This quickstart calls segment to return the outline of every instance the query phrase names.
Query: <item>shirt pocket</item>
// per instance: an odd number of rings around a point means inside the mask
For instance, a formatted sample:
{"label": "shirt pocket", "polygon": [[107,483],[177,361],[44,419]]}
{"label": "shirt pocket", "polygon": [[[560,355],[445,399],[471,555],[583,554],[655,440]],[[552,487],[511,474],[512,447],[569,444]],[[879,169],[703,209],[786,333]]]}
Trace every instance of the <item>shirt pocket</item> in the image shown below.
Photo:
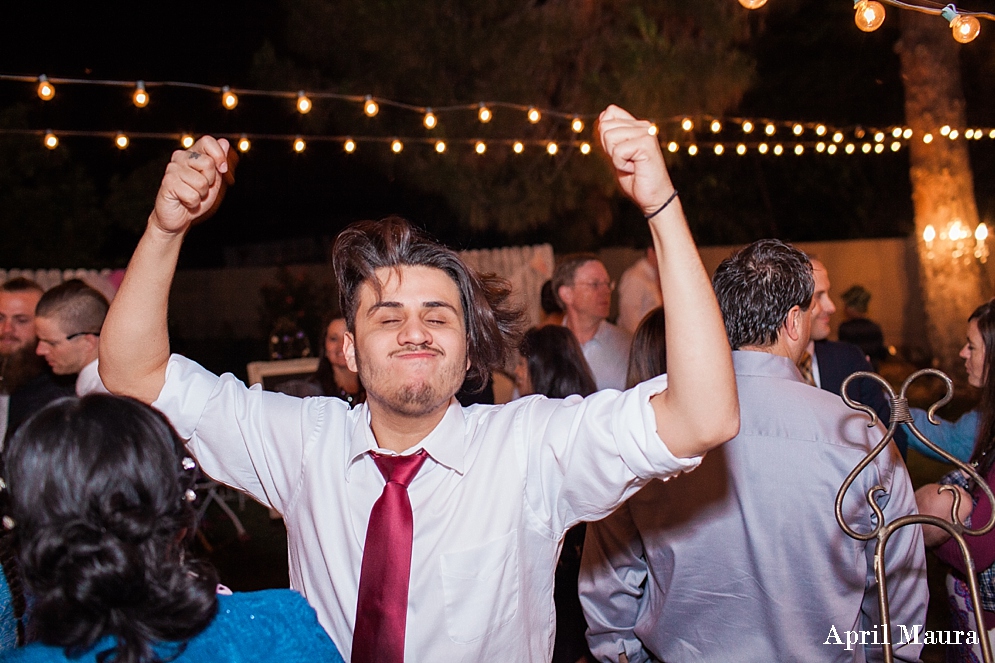
{"label": "shirt pocket", "polygon": [[448,633],[453,642],[461,645],[476,641],[511,621],[517,614],[519,598],[519,569],[517,532],[513,531],[503,536],[471,549],[441,555],[441,572],[445,604],[445,613]]}

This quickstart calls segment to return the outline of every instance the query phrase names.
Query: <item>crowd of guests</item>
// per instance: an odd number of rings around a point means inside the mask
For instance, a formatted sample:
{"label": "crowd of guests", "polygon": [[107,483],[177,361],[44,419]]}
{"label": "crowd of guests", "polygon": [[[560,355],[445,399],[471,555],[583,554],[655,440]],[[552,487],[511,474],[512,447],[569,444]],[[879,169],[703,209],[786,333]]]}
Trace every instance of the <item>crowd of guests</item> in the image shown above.
{"label": "crowd of guests", "polygon": [[[167,286],[187,228],[212,210],[233,174],[227,142],[206,137],[172,157],[144,235],[113,304],[79,281],[45,291],[20,278],[0,286],[0,403],[3,449],[0,611],[0,645],[10,661],[378,661],[759,661],[880,660],[886,639],[898,660],[917,661],[923,644],[902,634],[926,623],[926,544],[954,567],[949,586],[968,628],[971,606],[963,601],[963,563],[941,531],[906,526],[892,536],[883,559],[893,630],[884,637],[877,602],[875,543],[846,536],[831,507],[845,478],[885,433],[838,397],[845,376],[871,368],[869,351],[828,339],[833,305],[826,266],[782,241],[761,239],[726,258],[709,281],[695,249],[651,125],[611,106],[602,115],[598,134],[623,190],[646,215],[654,245],[622,279],[624,316],[608,322],[614,283],[594,254],[564,256],[543,293],[543,323],[524,332],[507,282],[469,269],[458,256],[398,218],[355,224],[340,234],[333,250],[341,313],[326,319],[318,373],[277,393],[248,388],[232,375],[217,376],[169,350],[166,322]],[[201,471],[276,510],[287,524],[291,589],[232,594],[186,547],[194,533],[194,481]],[[930,484],[914,495],[903,455],[920,441],[902,436],[875,456],[842,502],[842,518],[861,534],[918,511],[950,516],[951,491]],[[987,369],[995,344],[995,307],[985,304],[970,318],[964,355],[970,381],[983,392],[974,418],[940,426],[952,455],[972,460],[989,483],[995,475],[995,383]],[[984,638],[995,625],[994,533],[969,541],[983,580]],[[490,376],[513,368],[518,398],[506,404],[461,407],[455,397],[486,390]],[[960,492],[963,522],[986,522],[993,508],[964,476],[954,473],[943,482]],[[849,394],[889,421],[889,404],[871,380],[861,380]]]}

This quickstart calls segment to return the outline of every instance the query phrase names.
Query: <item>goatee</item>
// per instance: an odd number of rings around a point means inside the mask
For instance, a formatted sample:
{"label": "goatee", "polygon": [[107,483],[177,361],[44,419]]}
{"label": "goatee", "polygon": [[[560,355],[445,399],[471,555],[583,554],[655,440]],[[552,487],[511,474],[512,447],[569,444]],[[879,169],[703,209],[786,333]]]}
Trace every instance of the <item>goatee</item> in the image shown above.
{"label": "goatee", "polygon": [[9,354],[0,355],[0,394],[12,394],[29,381],[48,370],[46,361],[35,353],[33,345],[27,347]]}

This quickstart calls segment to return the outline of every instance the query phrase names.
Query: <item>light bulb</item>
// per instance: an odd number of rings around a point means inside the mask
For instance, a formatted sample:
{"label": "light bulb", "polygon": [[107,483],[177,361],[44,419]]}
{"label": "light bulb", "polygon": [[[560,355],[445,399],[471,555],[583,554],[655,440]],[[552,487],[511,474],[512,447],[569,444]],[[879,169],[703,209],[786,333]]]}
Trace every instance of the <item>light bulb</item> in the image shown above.
{"label": "light bulb", "polygon": [[591,152],[591,148],[590,144],[586,142],[582,142],[579,147],[580,152],[584,155],[587,155]]}
{"label": "light bulb", "polygon": [[513,151],[517,154],[521,154],[524,149],[524,144],[520,141],[515,141],[513,145]]}
{"label": "light bulb", "polygon": [[555,155],[558,151],[558,147],[557,143],[550,141],[547,145],[546,149],[549,155]]}
{"label": "light bulb", "polygon": [[875,144],[874,149],[875,153],[879,154],[883,153],[884,149],[884,145],[882,144]]}
{"label": "light bulb", "polygon": [[478,113],[478,118],[481,123],[488,123],[492,119],[493,115],[491,111],[487,106],[480,102]]}
{"label": "light bulb", "polygon": [[794,153],[797,155],[802,155],[804,151],[804,146],[800,144],[797,144],[794,149]]}
{"label": "light bulb", "polygon": [[767,0],[739,0],[739,3],[745,8],[751,10],[758,9],[766,4]]}
{"label": "light bulb", "polygon": [[825,125],[819,124],[818,126],[817,124],[815,131],[818,136],[825,136],[827,132],[827,129]]}
{"label": "light bulb", "polygon": [[838,131],[834,133],[833,138],[832,138],[834,143],[838,143],[842,142],[844,138],[844,134]]}
{"label": "light bulb", "polygon": [[379,106],[376,101],[372,99],[371,95],[367,95],[364,100],[364,112],[367,116],[372,117],[376,115],[379,111]]}
{"label": "light bulb", "polygon": [[571,123],[571,129],[576,133],[581,133],[584,128],[584,124],[583,120],[579,117],[575,116]]}
{"label": "light bulb", "polygon": [[953,38],[960,43],[968,43],[974,40],[980,34],[980,22],[976,17],[968,15],[959,14],[950,22]]}
{"label": "light bulb", "polygon": [[969,140],[974,138],[974,129],[968,128],[965,132],[965,138]]}
{"label": "light bulb", "polygon": [[224,108],[231,110],[237,106],[238,102],[238,97],[227,85],[222,88],[222,103]]}
{"label": "light bulb", "polygon": [[721,156],[724,152],[724,148],[722,144],[716,144],[714,147],[714,153],[717,155]]}
{"label": "light bulb", "polygon": [[54,133],[48,132],[44,135],[43,142],[46,148],[51,149],[55,149],[58,145],[59,141],[57,136]]}
{"label": "light bulb", "polygon": [[717,133],[721,132],[722,128],[722,123],[718,120],[713,120],[710,125],[710,129],[713,133]]}
{"label": "light bulb", "polygon": [[765,131],[766,135],[771,136],[773,136],[776,132],[776,128],[774,124],[772,124],[768,123],[765,127]]}
{"label": "light bulb", "polygon": [[907,128],[903,130],[902,135],[903,139],[907,140],[911,138],[913,134],[913,130],[911,128]]}
{"label": "light bulb", "polygon": [[820,141],[816,145],[816,151],[821,154],[825,151],[826,145],[825,143]]}
{"label": "light bulb", "polygon": [[874,136],[874,141],[877,142],[883,142],[885,135],[883,132],[877,131]]}
{"label": "light bulb", "polygon": [[936,231],[933,225],[929,224],[924,228],[922,236],[925,242],[931,242],[935,240],[936,236]]}
{"label": "light bulb", "polygon": [[992,129],[989,134],[989,138],[994,139],[995,139],[995,129]]}
{"label": "light bulb", "polygon": [[48,80],[47,76],[43,74],[38,77],[39,83],[37,89],[37,93],[40,98],[45,101],[51,100],[55,94],[55,87]]}
{"label": "light bulb", "polygon": [[891,131],[893,138],[897,138],[901,137],[902,133],[902,128],[900,127],[896,127]]}
{"label": "light bulb", "polygon": [[251,143],[244,133],[240,138],[237,143],[237,147],[239,151],[244,153],[248,151],[251,147]]}
{"label": "light bulb", "polygon": [[931,133],[926,133],[923,137],[923,141],[925,144],[929,144],[933,141],[933,137]]}
{"label": "light bulb", "polygon": [[758,147],[758,152],[761,154],[766,154],[769,150],[768,144],[766,143],[761,143]]}
{"label": "light bulb", "polygon": [[948,136],[952,128],[948,125],[943,125],[940,130],[940,134],[944,136]]}
{"label": "light bulb", "polygon": [[891,150],[894,152],[898,152],[901,148],[901,143],[896,141],[891,144]]}
{"label": "light bulb", "polygon": [[979,223],[975,231],[974,236],[977,241],[985,241],[989,234],[987,226],[985,223]]}
{"label": "light bulb", "polygon": [[293,147],[294,151],[298,153],[302,153],[306,148],[306,142],[302,138],[298,137],[294,140]]}
{"label": "light bulb", "polygon": [[834,155],[837,151],[837,145],[835,144],[829,144],[827,148],[827,153],[830,155]]}
{"label": "light bulb", "polygon": [[658,134],[659,130],[657,125],[655,124],[651,124],[651,125],[648,129],[649,134],[654,136]]}
{"label": "light bulb", "polygon": [[393,153],[398,154],[403,150],[403,144],[399,139],[394,139],[391,144],[391,149]]}
{"label": "light bulb", "polygon": [[750,134],[754,128],[754,124],[750,121],[747,120],[742,123],[742,129],[743,133]]}
{"label": "light bulb", "polygon": [[855,5],[855,22],[858,28],[865,32],[871,32],[877,30],[882,24],[885,18],[885,10],[882,4],[873,0],[859,0]]}
{"label": "light bulb", "polygon": [[529,122],[534,124],[538,123],[541,119],[541,114],[539,110],[534,107],[530,107],[527,112],[527,117]]}
{"label": "light bulb", "polygon": [[747,150],[745,144],[740,143],[739,145],[738,143],[736,150],[737,154],[741,156],[746,154]]}
{"label": "light bulb", "polygon": [[475,145],[475,151],[479,156],[485,153],[487,148],[485,143],[481,141],[477,141]]}
{"label": "light bulb", "polygon": [[188,149],[194,144],[195,140],[193,136],[189,134],[183,134],[181,137],[180,142],[183,148]]}
{"label": "light bulb", "polygon": [[434,129],[437,125],[437,119],[433,112],[432,112],[431,108],[427,108],[424,116],[423,121],[424,126],[428,129]]}
{"label": "light bulb", "polygon": [[311,100],[307,97],[304,91],[298,91],[297,104],[296,104],[298,112],[302,114],[307,114],[312,108],[312,104]]}
{"label": "light bulb", "polygon": [[854,153],[856,148],[854,144],[852,143],[848,143],[845,148],[845,150],[846,154],[850,155]]}
{"label": "light bulb", "polygon": [[783,154],[783,146],[780,144],[776,144],[773,150],[773,153],[777,156],[779,156]]}
{"label": "light bulb", "polygon": [[868,143],[864,143],[861,148],[862,150],[865,154],[869,154],[871,150],[872,149],[870,144]]}
{"label": "light bulb", "polygon": [[954,129],[950,131],[948,136],[950,140],[956,140],[959,135],[959,132],[955,129]]}
{"label": "light bulb", "polygon": [[686,117],[682,120],[681,124],[681,128],[685,131],[690,131],[694,128],[694,124],[691,119]]}
{"label": "light bulb", "polygon": [[446,143],[440,140],[435,143],[435,151],[440,154],[444,153],[446,150]]}
{"label": "light bulb", "polygon": [[679,149],[679,147],[678,143],[672,141],[670,142],[669,142],[667,147],[668,151],[672,153],[676,153]]}
{"label": "light bulb", "polygon": [[698,147],[693,144],[688,147],[688,154],[691,156],[695,156],[698,152]]}
{"label": "light bulb", "polygon": [[116,146],[120,149],[123,150],[127,148],[130,142],[127,136],[122,133],[117,133],[114,140]]}
{"label": "light bulb", "polygon": [[149,104],[149,95],[146,90],[144,82],[140,80],[136,84],[136,88],[133,94],[133,102],[136,107],[143,108]]}
{"label": "light bulb", "polygon": [[794,135],[799,136],[803,133],[804,129],[804,127],[800,124],[795,124],[793,127],[792,132],[793,130]]}
{"label": "light bulb", "polygon": [[356,149],[356,145],[355,141],[351,139],[347,139],[343,144],[343,148],[347,153],[352,154]]}

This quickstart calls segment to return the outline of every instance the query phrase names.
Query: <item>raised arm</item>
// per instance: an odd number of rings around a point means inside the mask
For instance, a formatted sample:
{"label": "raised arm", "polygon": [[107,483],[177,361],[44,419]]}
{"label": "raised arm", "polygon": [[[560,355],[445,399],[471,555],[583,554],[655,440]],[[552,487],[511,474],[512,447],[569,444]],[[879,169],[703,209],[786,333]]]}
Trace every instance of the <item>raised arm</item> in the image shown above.
{"label": "raised arm", "polygon": [[227,141],[204,136],[188,150],[174,152],[166,171],[145,231],[131,259],[124,279],[107,315],[101,332],[99,354],[99,369],[101,380],[112,393],[131,396],[148,403],[154,402],[162,389],[169,352],[167,325],[168,296],[183,238],[193,224],[210,216],[220,202],[225,186],[233,181],[234,156]]}
{"label": "raised arm", "polygon": [[655,132],[651,133],[651,123],[636,119],[621,108],[610,106],[601,115],[598,129],[602,146],[612,162],[620,187],[648,217],[657,256],[667,325],[666,338],[669,388],[651,400],[656,416],[658,433],[674,455],[686,457],[702,454],[735,436],[739,426],[739,407],[730,348],[717,302],[686,222],[679,198],[673,197],[674,191]]}

